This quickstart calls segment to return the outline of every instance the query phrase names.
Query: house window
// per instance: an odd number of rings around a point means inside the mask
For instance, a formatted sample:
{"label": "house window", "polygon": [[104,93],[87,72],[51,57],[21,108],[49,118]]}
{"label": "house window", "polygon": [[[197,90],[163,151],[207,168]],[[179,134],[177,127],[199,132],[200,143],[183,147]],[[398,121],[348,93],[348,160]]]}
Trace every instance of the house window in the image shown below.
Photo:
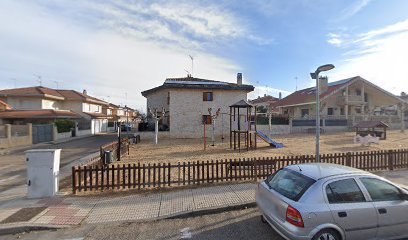
{"label": "house window", "polygon": [[204,92],[203,95],[203,101],[213,101],[213,92]]}
{"label": "house window", "polygon": [[307,117],[309,114],[309,109],[301,109],[301,117]]}
{"label": "house window", "polygon": [[212,124],[212,117],[209,115],[204,115],[202,116],[203,124],[209,125],[207,124]]}
{"label": "house window", "polygon": [[333,115],[334,113],[334,109],[332,108],[327,108],[327,115]]}
{"label": "house window", "polygon": [[340,108],[340,115],[345,115],[345,113],[344,108]]}
{"label": "house window", "polygon": [[356,106],[355,111],[357,114],[361,114],[361,107],[357,107]]}
{"label": "house window", "polygon": [[361,90],[357,89],[356,91],[356,95],[359,96],[361,96]]}

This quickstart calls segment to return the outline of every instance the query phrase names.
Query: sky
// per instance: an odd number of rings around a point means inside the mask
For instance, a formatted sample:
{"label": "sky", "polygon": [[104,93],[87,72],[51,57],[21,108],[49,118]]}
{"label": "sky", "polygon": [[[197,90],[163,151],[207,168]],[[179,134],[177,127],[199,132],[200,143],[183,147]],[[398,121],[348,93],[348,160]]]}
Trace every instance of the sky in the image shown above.
{"label": "sky", "polygon": [[335,69],[324,73],[330,82],[355,76],[360,76],[395,94],[408,90],[408,1],[404,0],[246,0],[173,0],[160,1],[148,0],[29,0],[1,0],[0,5],[0,89],[33,86],[41,84],[47,87],[80,90],[86,89],[88,94],[116,104],[126,105],[146,112],[146,99],[141,95],[142,91],[161,85],[168,77],[185,77],[189,72],[195,77],[236,83],[236,73],[243,73],[244,83],[255,85],[255,90],[248,95],[250,99],[266,94],[276,96],[281,92],[285,96],[297,89],[307,88],[315,85],[309,74],[319,66],[330,63],[335,65]]}

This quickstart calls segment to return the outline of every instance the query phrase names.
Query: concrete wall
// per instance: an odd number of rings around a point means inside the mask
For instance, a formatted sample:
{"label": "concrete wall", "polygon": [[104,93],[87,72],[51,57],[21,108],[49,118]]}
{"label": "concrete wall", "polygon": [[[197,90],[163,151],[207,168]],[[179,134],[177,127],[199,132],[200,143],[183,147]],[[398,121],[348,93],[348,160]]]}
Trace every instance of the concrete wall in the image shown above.
{"label": "concrete wall", "polygon": [[[203,137],[204,131],[204,126],[202,123],[202,115],[208,115],[208,108],[213,108],[213,115],[219,107],[222,113],[215,121],[215,135],[218,136],[229,134],[229,106],[241,100],[247,100],[247,93],[243,91],[235,91],[213,90],[213,101],[203,101],[203,92],[209,92],[212,90],[170,90],[170,136],[176,138],[198,138]],[[206,125],[206,135],[210,137],[212,132],[212,125]],[[163,94],[161,99],[167,99],[167,95]]]}
{"label": "concrete wall", "polygon": [[[32,143],[32,125],[30,124],[25,125],[27,129],[26,130],[27,135],[25,136],[14,136],[12,135],[12,131],[13,125],[8,124],[4,124],[4,137],[0,137],[0,148],[7,148],[20,146],[31,145]],[[18,128],[19,128],[23,127],[19,125]]]}
{"label": "concrete wall", "polygon": [[[272,125],[271,131],[271,135],[288,134],[290,133],[290,126],[288,125]],[[267,135],[269,135],[269,125],[257,125],[257,130],[262,132]]]}
{"label": "concrete wall", "polygon": [[7,103],[13,107],[11,108],[22,110],[37,109],[41,109],[42,105],[42,99],[40,98],[19,97],[6,97],[0,99],[4,101]]}
{"label": "concrete wall", "polygon": [[72,137],[72,133],[70,132],[66,132],[64,133],[57,133],[56,139],[54,140],[59,140],[71,138]]}
{"label": "concrete wall", "polygon": [[63,109],[70,110],[77,113],[81,113],[82,111],[82,102],[80,101],[71,101],[65,100],[67,101],[64,101],[63,105]]}

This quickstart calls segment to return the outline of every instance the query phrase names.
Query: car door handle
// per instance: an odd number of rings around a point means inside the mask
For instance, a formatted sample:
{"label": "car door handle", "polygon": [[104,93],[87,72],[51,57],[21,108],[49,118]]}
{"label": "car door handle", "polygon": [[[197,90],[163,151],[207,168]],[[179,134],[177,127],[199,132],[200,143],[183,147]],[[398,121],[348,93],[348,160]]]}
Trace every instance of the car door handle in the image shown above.
{"label": "car door handle", "polygon": [[347,213],[345,212],[338,212],[338,216],[341,218],[347,217]]}
{"label": "car door handle", "polygon": [[381,209],[378,209],[379,214],[386,214],[387,212],[388,211],[384,208],[379,208]]}

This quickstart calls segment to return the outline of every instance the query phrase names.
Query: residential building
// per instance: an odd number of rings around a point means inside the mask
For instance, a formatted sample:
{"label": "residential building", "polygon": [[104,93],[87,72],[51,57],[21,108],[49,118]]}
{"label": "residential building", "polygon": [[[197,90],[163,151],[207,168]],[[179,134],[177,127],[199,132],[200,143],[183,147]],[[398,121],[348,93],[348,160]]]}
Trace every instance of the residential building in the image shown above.
{"label": "residential building", "polygon": [[[379,116],[388,117],[392,115],[398,118],[400,111],[398,107],[402,101],[400,98],[359,76],[329,83],[327,77],[321,78],[321,89],[320,93],[321,109],[321,114],[323,118],[338,119],[362,119],[374,116]],[[297,91],[282,99],[275,104],[283,114],[287,114],[294,119],[314,119],[316,114],[316,88],[312,87]]]}
{"label": "residential building", "polygon": [[266,109],[268,109],[271,104],[273,104],[279,100],[280,99],[269,95],[264,94],[264,97],[258,96],[258,98],[251,100],[249,100],[249,103],[255,106],[261,106],[265,108]]}
{"label": "residential building", "polygon": [[53,89],[41,86],[31,87],[10,89],[0,90],[0,99],[10,105],[14,109],[0,113],[0,118],[8,119],[8,121],[26,123],[50,123],[59,118],[70,119],[75,119],[78,123],[80,130],[89,128],[92,134],[106,131],[107,127],[107,116],[102,113],[102,106],[108,105],[108,103],[94,97],[87,95],[86,90],[82,93],[72,90],[65,90]]}
{"label": "residential building", "polygon": [[0,111],[3,111],[12,109],[12,107],[8,104],[5,102],[1,100],[0,101]]}
{"label": "residential building", "polygon": [[[169,129],[169,133],[170,137],[181,138],[194,138],[203,137],[204,122],[208,132],[206,136],[210,136],[212,122],[214,121],[216,135],[226,135],[229,130],[229,106],[241,100],[247,100],[247,93],[254,91],[254,86],[242,84],[242,74],[238,74],[236,83],[234,83],[197,78],[190,76],[182,78],[167,78],[163,84],[157,87],[142,92],[142,95],[147,98],[147,108],[154,112],[156,110],[160,113],[165,109],[165,116],[159,120],[159,126],[161,130]],[[214,118],[210,116],[209,107],[213,110],[210,112],[214,115],[219,108],[220,112],[218,117]],[[150,125],[154,126],[154,122],[148,110],[148,117]]]}
{"label": "residential building", "polygon": [[57,90],[64,98],[64,107],[81,115],[83,120],[78,124],[86,124],[91,123],[90,127],[92,134],[103,132],[107,132],[108,122],[108,116],[102,113],[103,106],[108,106],[109,103],[94,97],[88,95],[86,89],[81,93],[74,90]]}

